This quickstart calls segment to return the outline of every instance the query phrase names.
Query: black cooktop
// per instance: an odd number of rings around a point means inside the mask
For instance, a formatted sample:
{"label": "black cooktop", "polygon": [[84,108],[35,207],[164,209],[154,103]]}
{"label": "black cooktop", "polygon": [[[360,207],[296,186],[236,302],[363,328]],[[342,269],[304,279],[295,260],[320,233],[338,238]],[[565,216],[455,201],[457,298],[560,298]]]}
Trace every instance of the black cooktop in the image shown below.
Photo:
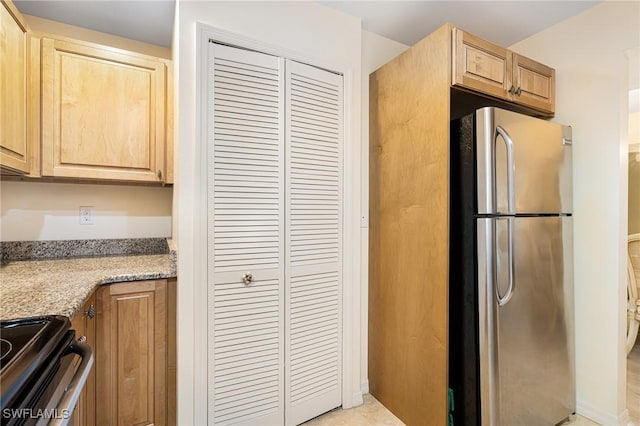
{"label": "black cooktop", "polygon": [[28,347],[31,341],[35,341],[45,328],[46,322],[34,322],[36,323],[15,324],[9,327],[2,327],[0,330],[0,340],[1,344],[0,361],[2,370],[11,363],[11,361],[19,355],[24,348]]}
{"label": "black cooktop", "polygon": [[50,357],[56,348],[64,338],[66,331],[71,327],[68,318],[60,316],[46,316],[4,321],[0,321],[0,381],[2,385],[0,400],[1,409],[9,407],[33,374],[49,361]]}

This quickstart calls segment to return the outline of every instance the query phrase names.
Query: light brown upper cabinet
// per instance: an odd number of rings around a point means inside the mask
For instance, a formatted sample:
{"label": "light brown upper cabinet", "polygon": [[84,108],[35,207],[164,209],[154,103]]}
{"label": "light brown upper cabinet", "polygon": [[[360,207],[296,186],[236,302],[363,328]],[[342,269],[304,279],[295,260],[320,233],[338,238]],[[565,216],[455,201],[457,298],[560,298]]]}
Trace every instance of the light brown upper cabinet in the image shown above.
{"label": "light brown upper cabinet", "polygon": [[553,115],[555,107],[555,70],[537,62],[517,54],[459,29],[453,28],[452,85],[488,95]]}
{"label": "light brown upper cabinet", "polygon": [[0,165],[3,171],[14,173],[23,173],[29,170],[29,155],[27,141],[27,87],[28,26],[14,5],[10,0],[0,0],[0,135]]}
{"label": "light brown upper cabinet", "polygon": [[89,43],[69,41],[43,37],[41,43],[42,77],[42,175],[56,177],[130,181],[165,182],[165,160],[167,107],[167,63],[153,57]]}
{"label": "light brown upper cabinet", "polygon": [[513,53],[513,83],[515,90],[512,100],[517,103],[553,113],[555,110],[555,70],[537,62],[520,55]]}

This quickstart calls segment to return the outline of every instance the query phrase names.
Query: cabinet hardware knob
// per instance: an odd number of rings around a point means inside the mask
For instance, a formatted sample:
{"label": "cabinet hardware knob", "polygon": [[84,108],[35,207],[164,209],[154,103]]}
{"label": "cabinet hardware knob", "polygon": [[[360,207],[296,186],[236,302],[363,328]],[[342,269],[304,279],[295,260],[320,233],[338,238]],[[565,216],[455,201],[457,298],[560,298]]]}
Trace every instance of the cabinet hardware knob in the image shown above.
{"label": "cabinet hardware knob", "polygon": [[508,93],[512,95],[514,94],[516,90],[514,86],[515,85],[511,85],[510,89],[509,87]]}
{"label": "cabinet hardware knob", "polygon": [[84,335],[80,337],[77,340],[77,342],[83,343],[87,341],[87,337]]}
{"label": "cabinet hardware knob", "polygon": [[518,88],[515,93],[518,97],[519,96],[521,95],[521,87],[518,87]]}
{"label": "cabinet hardware knob", "polygon": [[253,277],[251,273],[245,273],[242,277],[242,282],[246,285],[248,285],[252,283],[253,281]]}
{"label": "cabinet hardware knob", "polygon": [[91,319],[93,319],[95,316],[95,306],[92,304],[91,304],[88,310],[84,312],[84,315]]}
{"label": "cabinet hardware knob", "polygon": [[158,179],[161,180],[162,180],[162,171],[160,170],[158,170],[157,175]]}

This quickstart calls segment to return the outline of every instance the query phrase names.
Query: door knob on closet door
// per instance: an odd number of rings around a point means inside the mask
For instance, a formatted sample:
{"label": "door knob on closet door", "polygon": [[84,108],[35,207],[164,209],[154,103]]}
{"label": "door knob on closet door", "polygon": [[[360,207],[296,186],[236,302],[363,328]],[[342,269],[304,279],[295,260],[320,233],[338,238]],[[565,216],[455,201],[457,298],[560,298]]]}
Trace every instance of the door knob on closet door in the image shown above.
{"label": "door knob on closet door", "polygon": [[251,273],[245,273],[242,277],[242,282],[246,285],[248,285],[252,283],[253,281],[253,277]]}

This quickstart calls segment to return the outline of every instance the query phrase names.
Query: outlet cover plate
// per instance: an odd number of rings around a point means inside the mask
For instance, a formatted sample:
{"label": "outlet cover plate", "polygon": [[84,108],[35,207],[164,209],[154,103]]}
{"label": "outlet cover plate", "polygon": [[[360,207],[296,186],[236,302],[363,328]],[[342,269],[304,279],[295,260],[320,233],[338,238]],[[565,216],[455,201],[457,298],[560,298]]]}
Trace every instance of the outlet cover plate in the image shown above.
{"label": "outlet cover plate", "polygon": [[82,225],[94,225],[93,206],[80,206],[79,209],[79,223]]}

